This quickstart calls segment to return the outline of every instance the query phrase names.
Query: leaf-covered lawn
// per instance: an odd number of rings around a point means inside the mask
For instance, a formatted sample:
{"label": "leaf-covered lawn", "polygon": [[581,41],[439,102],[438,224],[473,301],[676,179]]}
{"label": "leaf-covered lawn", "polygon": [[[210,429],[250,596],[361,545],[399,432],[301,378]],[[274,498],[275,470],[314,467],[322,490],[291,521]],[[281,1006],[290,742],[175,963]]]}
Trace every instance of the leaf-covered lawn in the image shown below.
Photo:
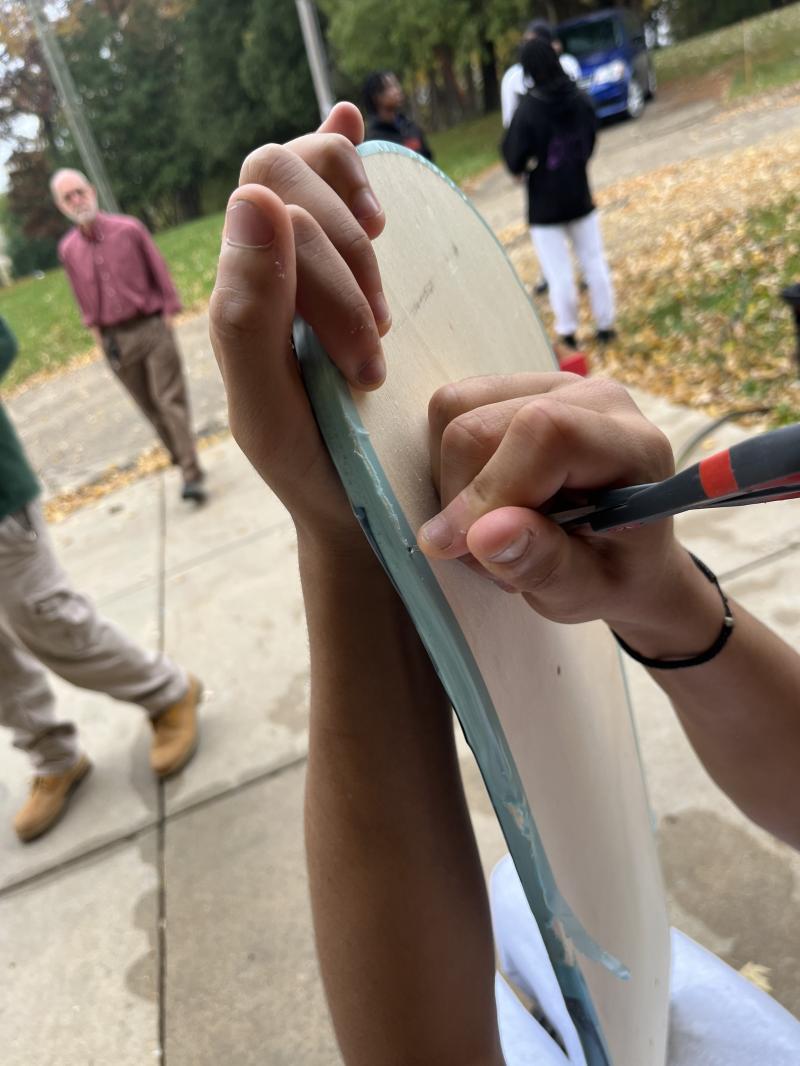
{"label": "leaf-covered lawn", "polygon": [[[800,166],[800,130],[721,157],[678,164],[605,188],[597,198],[603,209],[603,228],[619,306],[619,341],[603,352],[591,343],[593,328],[586,298],[582,300],[581,338],[587,342],[594,368],[668,398],[716,414],[762,406],[771,408],[771,424],[800,420],[800,398],[795,333],[791,313],[780,298],[781,288],[800,279],[800,191],[796,185]],[[524,280],[532,284],[539,271],[527,243],[519,242],[513,257]],[[545,300],[539,303],[548,326],[552,321]]]}
{"label": "leaf-covered lawn", "polygon": [[621,322],[631,360],[650,360],[665,376],[673,396],[720,410],[764,405],[771,408],[774,424],[800,420],[800,369],[794,356],[796,344],[790,311],[779,297],[782,288],[800,278],[800,202],[794,194],[768,207],[751,209],[742,217],[719,221],[711,220],[694,235],[685,273],[667,277],[661,270],[648,277],[641,308],[627,306]]}
{"label": "leaf-covered lawn", "polygon": [[62,269],[48,271],[42,278],[24,279],[7,288],[0,288],[0,315],[5,317],[19,341],[19,354],[3,382],[3,389],[12,388],[39,371],[50,371],[92,348],[92,338],[81,323],[69,285]]}

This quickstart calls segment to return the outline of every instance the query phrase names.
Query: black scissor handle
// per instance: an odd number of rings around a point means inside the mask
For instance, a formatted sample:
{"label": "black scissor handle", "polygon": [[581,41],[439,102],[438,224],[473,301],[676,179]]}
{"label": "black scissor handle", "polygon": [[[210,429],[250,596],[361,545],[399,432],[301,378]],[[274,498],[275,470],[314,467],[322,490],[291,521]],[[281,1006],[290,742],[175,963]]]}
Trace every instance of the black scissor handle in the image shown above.
{"label": "black scissor handle", "polygon": [[586,525],[598,532],[637,526],[689,510],[717,506],[733,506],[795,497],[800,490],[800,423],[762,434],[716,453],[664,481],[608,491],[595,496],[586,508],[556,513],[549,516],[568,531]]}

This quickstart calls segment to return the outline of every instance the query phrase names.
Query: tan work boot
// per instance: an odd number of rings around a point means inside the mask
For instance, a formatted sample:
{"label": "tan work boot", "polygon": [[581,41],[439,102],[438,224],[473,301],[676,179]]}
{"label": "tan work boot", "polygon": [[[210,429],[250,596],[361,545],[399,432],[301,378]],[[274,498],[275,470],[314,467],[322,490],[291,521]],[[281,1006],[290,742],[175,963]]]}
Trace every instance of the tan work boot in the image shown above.
{"label": "tan work boot", "polygon": [[62,773],[34,777],[29,798],[14,818],[14,828],[19,839],[24,842],[29,842],[43,834],[57,822],[67,807],[71,794],[91,769],[92,764],[86,755],[82,755],[72,768]]}
{"label": "tan work boot", "polygon": [[171,706],[151,721],[154,734],[150,754],[151,767],[158,777],[167,777],[177,772],[185,766],[193,756],[197,747],[198,739],[197,708],[202,695],[202,685],[199,680],[190,675],[187,693],[181,700]]}

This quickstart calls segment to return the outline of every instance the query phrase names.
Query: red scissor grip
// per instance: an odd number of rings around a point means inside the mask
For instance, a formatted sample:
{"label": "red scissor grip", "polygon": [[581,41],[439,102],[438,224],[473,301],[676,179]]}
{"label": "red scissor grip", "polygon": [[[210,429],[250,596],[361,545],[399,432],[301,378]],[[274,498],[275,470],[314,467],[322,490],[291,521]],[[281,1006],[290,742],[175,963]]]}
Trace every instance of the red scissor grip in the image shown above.
{"label": "red scissor grip", "polygon": [[715,498],[732,494],[738,491],[740,487],[736,479],[731,463],[729,450],[726,450],[715,454],[699,463],[699,472],[701,484],[705,495],[709,498]]}

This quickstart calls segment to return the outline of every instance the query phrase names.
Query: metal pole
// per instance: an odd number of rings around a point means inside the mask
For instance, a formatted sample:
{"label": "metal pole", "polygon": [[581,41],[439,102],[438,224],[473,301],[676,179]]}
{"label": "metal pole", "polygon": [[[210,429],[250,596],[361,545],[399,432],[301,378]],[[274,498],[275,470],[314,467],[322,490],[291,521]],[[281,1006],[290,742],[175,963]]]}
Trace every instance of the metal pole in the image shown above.
{"label": "metal pole", "polygon": [[62,103],[65,115],[86,172],[97,191],[100,205],[104,210],[115,213],[119,210],[110,182],[91,131],[85,118],[80,100],[62,51],[43,9],[43,0],[27,0],[27,4],[47,66]]}
{"label": "metal pole", "polygon": [[326,53],[319,26],[316,9],[310,0],[296,0],[296,7],[321,118],[323,122],[335,103],[332,91]]}

